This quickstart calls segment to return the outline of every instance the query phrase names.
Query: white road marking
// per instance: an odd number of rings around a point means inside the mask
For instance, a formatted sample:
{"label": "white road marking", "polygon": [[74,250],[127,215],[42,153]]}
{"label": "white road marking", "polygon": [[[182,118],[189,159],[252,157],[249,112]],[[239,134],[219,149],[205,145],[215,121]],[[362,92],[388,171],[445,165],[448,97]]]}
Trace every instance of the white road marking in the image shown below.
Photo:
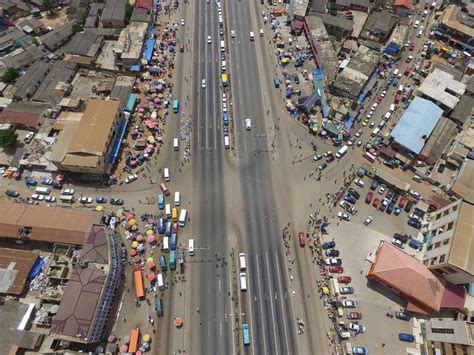
{"label": "white road marking", "polygon": [[[273,303],[273,298],[270,296],[269,299],[270,299],[271,309],[271,315],[272,319],[274,336],[273,336],[275,348],[275,354],[278,354],[278,346],[276,342],[277,334],[276,330],[274,306]],[[270,269],[268,255],[269,254],[265,253],[266,262],[267,266],[267,273],[269,273]],[[271,295],[271,290],[272,290],[270,277],[267,277],[268,281],[268,286],[269,294]]]}
{"label": "white road marking", "polygon": [[260,307],[261,317],[262,323],[261,321],[263,332],[263,344],[264,354],[266,351],[266,345],[265,326],[265,322],[263,322],[263,313],[264,315],[263,308],[263,304],[262,300],[263,300],[261,289],[261,284],[259,280],[259,276],[260,272],[258,261],[258,254],[256,254],[255,257],[256,262],[257,278],[257,282],[259,291]]}
{"label": "white road marking", "polygon": [[[277,264],[277,269],[279,284],[280,293],[283,294],[283,290],[281,280],[280,268],[277,256],[277,254],[274,254],[275,260],[276,266]],[[288,334],[287,327],[287,323],[283,322],[285,336],[286,352],[288,354],[290,353],[289,350]],[[292,319],[288,317],[287,317],[284,310],[283,299],[280,300],[282,301],[280,301],[283,319]],[[285,294],[286,296],[286,291]]]}

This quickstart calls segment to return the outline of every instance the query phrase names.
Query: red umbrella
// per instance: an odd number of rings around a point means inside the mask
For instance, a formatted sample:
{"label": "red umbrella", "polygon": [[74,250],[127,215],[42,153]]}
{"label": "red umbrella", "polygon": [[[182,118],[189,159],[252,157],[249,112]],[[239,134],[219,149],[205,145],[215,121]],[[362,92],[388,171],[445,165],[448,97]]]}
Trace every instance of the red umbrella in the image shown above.
{"label": "red umbrella", "polygon": [[182,319],[180,317],[176,317],[174,321],[175,327],[180,328],[182,327],[183,323]]}
{"label": "red umbrella", "polygon": [[139,263],[135,263],[134,266],[134,271],[138,271],[141,270],[141,264]]}
{"label": "red umbrella", "polygon": [[154,281],[156,278],[156,274],[152,273],[151,273],[147,275],[148,280],[150,281]]}
{"label": "red umbrella", "polygon": [[126,353],[128,350],[128,346],[125,344],[124,344],[120,346],[120,349],[119,349],[121,353]]}
{"label": "red umbrella", "polygon": [[133,257],[137,255],[137,253],[136,249],[131,249],[130,252],[130,256]]}
{"label": "red umbrella", "polygon": [[152,269],[156,268],[156,266],[155,262],[151,262],[149,263],[148,264],[149,268]]}
{"label": "red umbrella", "polygon": [[108,338],[108,343],[114,343],[116,341],[117,337],[114,335],[110,335]]}

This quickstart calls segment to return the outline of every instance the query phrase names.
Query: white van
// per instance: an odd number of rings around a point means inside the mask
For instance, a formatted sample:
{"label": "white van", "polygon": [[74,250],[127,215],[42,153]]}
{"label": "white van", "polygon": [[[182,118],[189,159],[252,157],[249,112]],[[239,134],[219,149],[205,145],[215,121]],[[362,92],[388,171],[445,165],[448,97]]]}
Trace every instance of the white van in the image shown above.
{"label": "white van", "polygon": [[71,195],[61,195],[60,198],[61,201],[67,203],[74,203],[76,199],[75,196]]}
{"label": "white van", "polygon": [[395,76],[396,77],[399,73],[399,69],[398,68],[393,71],[393,76]]}
{"label": "white van", "polygon": [[220,43],[220,48],[221,52],[224,52],[225,50],[225,44],[224,40],[221,40]]}
{"label": "white van", "polygon": [[377,135],[380,131],[380,128],[376,127],[372,132],[371,135],[373,136]]}
{"label": "white van", "polygon": [[186,223],[187,217],[187,210],[185,209],[181,209],[179,219],[179,226],[184,227]]}
{"label": "white van", "polygon": [[226,71],[226,62],[227,61],[223,60],[221,62],[221,69],[222,71]]}
{"label": "white van", "polygon": [[181,203],[180,196],[180,192],[178,191],[176,191],[174,195],[174,205],[176,206],[180,206],[180,201]]}
{"label": "white van", "polygon": [[240,287],[241,291],[245,291],[247,290],[247,286],[246,275],[245,273],[240,273]]}
{"label": "white van", "polygon": [[165,237],[167,236],[163,237],[162,250],[164,252],[169,252],[169,237]]}
{"label": "white van", "polygon": [[399,85],[398,89],[398,93],[402,93],[404,88],[404,86],[403,85]]}
{"label": "white van", "polygon": [[157,282],[159,290],[162,291],[166,288],[165,287],[163,276],[160,272],[157,277]]}
{"label": "white van", "polygon": [[230,143],[229,136],[224,136],[224,141],[225,149],[229,149],[230,147]]}
{"label": "white van", "polygon": [[418,20],[416,20],[413,27],[415,28],[415,29],[419,27],[420,21]]}
{"label": "white van", "polygon": [[241,271],[245,271],[246,269],[246,258],[245,253],[241,252],[243,253],[239,253],[239,259],[240,269]]}
{"label": "white van", "polygon": [[174,138],[173,141],[173,147],[175,151],[178,151],[179,149],[179,142],[178,138]]}
{"label": "white van", "polygon": [[221,27],[223,24],[223,17],[221,16],[219,16],[219,23]]}
{"label": "white van", "polygon": [[194,256],[195,255],[194,240],[195,239],[190,239],[188,242],[188,253],[190,256]]}
{"label": "white van", "polygon": [[165,213],[167,218],[171,218],[171,208],[170,204],[166,204],[165,207]]}
{"label": "white van", "polygon": [[386,122],[382,120],[379,124],[378,127],[380,129],[382,129],[385,125]]}
{"label": "white van", "polygon": [[169,168],[164,168],[163,171],[163,175],[164,179],[166,182],[170,181],[170,179]]}
{"label": "white van", "polygon": [[390,113],[393,113],[395,110],[395,104],[391,104],[389,110]]}
{"label": "white van", "polygon": [[249,37],[250,35],[250,40],[253,41],[254,41],[254,32],[250,32]]}
{"label": "white van", "polygon": [[391,112],[390,111],[386,113],[385,112],[385,116],[384,114],[383,120],[387,121],[388,120],[389,120],[391,116]]}
{"label": "white van", "polygon": [[50,193],[50,189],[46,187],[36,187],[35,189],[35,193],[43,195],[49,195]]}
{"label": "white van", "polygon": [[260,37],[263,37],[264,35],[264,33],[262,28],[260,28],[259,33]]}

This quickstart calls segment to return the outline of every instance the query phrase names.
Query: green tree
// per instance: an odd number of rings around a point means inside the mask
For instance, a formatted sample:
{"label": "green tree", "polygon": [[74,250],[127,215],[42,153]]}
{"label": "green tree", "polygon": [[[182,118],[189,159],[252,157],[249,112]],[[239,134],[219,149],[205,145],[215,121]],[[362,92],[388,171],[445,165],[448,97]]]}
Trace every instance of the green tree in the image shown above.
{"label": "green tree", "polygon": [[80,24],[84,24],[86,19],[86,13],[84,9],[84,8],[79,7],[77,8],[76,9],[76,17],[78,21]]}
{"label": "green tree", "polygon": [[0,81],[4,83],[10,83],[20,76],[18,70],[12,67],[8,67],[4,73],[0,78]]}
{"label": "green tree", "polygon": [[131,17],[134,7],[133,5],[127,2],[125,9],[126,10],[125,21],[126,24],[129,24],[129,21]]}
{"label": "green tree", "polygon": [[83,30],[83,26],[79,24],[74,24],[72,28],[72,32],[75,33],[84,31]]}
{"label": "green tree", "polygon": [[51,15],[53,15],[55,12],[55,7],[52,0],[43,0],[42,3],[43,6],[47,12]]}
{"label": "green tree", "polygon": [[1,130],[0,133],[0,147],[5,148],[11,147],[15,145],[17,141],[18,135],[13,129],[9,129],[5,130]]}

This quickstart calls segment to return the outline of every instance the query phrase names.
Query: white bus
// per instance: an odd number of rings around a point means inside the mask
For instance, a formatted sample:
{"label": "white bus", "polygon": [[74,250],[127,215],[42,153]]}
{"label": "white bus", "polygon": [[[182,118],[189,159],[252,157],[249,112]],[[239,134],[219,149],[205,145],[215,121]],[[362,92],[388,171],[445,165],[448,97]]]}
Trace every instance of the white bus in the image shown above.
{"label": "white bus", "polygon": [[184,227],[186,223],[187,217],[187,210],[185,209],[181,209],[179,219],[179,226]]}
{"label": "white bus", "polygon": [[345,144],[342,148],[337,151],[335,155],[336,157],[337,158],[341,158],[347,151],[349,147],[346,145]]}
{"label": "white bus", "polygon": [[169,252],[169,237],[165,237],[167,236],[163,237],[162,250],[164,252]]}

